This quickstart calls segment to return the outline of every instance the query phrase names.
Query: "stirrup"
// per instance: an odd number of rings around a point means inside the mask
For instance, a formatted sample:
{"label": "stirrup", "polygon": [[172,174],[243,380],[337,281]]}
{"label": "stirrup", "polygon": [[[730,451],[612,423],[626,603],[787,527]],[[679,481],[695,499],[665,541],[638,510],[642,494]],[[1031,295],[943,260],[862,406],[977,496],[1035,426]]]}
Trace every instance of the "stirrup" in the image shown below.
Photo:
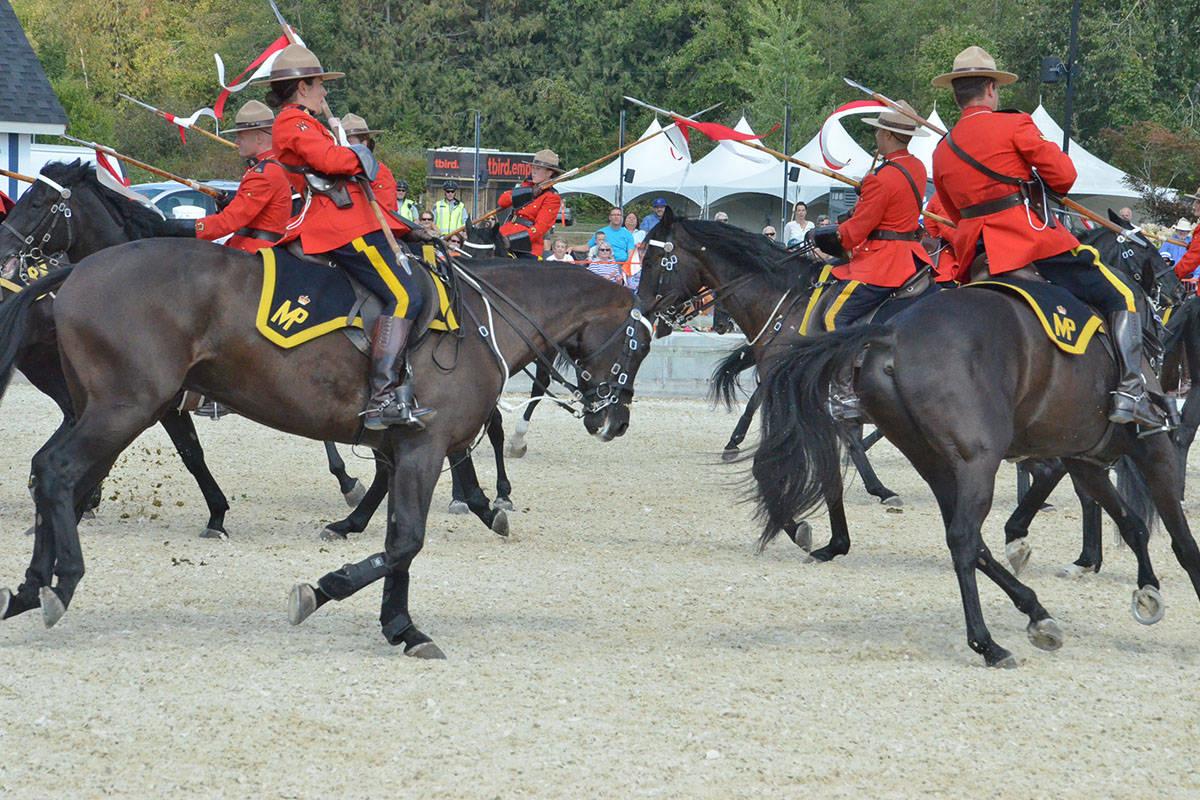
{"label": "stirrup", "polygon": [[837,422],[854,421],[862,419],[862,413],[859,403],[859,398],[855,395],[831,395],[828,402],[828,409],[831,417]]}
{"label": "stirrup", "polygon": [[425,421],[432,421],[436,416],[436,409],[415,407],[416,405],[403,402],[393,394],[385,398],[361,412],[364,427],[369,430],[385,430],[391,427],[400,427],[415,430],[425,430]]}
{"label": "stirrup", "polygon": [[[1152,429],[1151,433],[1162,430],[1170,430],[1169,417],[1158,412],[1150,401],[1150,395],[1144,391],[1138,396],[1118,389],[1111,392],[1113,399],[1113,407],[1108,415],[1108,419],[1115,424],[1134,424]],[[1122,404],[1122,400],[1129,401]]]}

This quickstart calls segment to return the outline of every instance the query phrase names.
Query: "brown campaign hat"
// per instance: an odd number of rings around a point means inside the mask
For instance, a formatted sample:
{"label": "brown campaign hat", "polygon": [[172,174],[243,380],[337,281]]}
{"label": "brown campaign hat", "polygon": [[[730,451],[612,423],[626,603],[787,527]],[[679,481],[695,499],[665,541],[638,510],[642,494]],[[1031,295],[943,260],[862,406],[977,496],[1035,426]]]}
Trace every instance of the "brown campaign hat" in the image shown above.
{"label": "brown campaign hat", "polygon": [[382,130],[369,129],[368,125],[361,116],[354,114],[348,114],[341,118],[341,125],[346,135],[356,135],[361,136],[382,134]]}
{"label": "brown campaign hat", "polygon": [[532,159],[526,163],[532,166],[538,166],[546,168],[561,174],[564,170],[559,164],[559,159],[556,153],[548,149],[543,149],[534,154]]}
{"label": "brown campaign hat", "polygon": [[992,78],[996,80],[998,86],[1010,85],[1018,80],[1018,76],[1014,73],[998,70],[994,58],[982,48],[977,46],[970,46],[959,53],[954,59],[952,71],[935,77],[931,82],[933,86],[943,88],[953,88],[952,81],[958,78],[979,76]]}
{"label": "brown campaign hat", "polygon": [[258,85],[287,80],[321,78],[326,80],[344,77],[344,73],[324,71],[316,55],[302,45],[292,44],[281,51],[274,61],[268,78],[256,81],[253,85]]}
{"label": "brown campaign hat", "polygon": [[[865,124],[904,136],[928,136],[927,132],[911,118],[895,110],[890,109],[881,113],[878,117],[862,119]],[[898,100],[897,104],[917,117],[915,109],[904,100]]]}
{"label": "brown campaign hat", "polygon": [[221,132],[221,135],[233,135],[242,131],[258,130],[271,131],[274,119],[274,112],[263,103],[256,100],[251,100],[241,107],[236,116],[234,127]]}

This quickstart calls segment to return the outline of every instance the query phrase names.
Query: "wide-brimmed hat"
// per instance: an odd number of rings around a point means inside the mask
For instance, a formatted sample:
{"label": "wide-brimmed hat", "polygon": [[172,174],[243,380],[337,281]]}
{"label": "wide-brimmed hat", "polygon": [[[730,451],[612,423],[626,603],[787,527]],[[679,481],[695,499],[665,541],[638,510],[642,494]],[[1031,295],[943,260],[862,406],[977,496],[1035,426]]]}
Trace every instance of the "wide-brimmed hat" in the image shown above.
{"label": "wide-brimmed hat", "polygon": [[325,71],[314,53],[301,45],[293,44],[281,51],[274,61],[268,78],[255,81],[254,86],[287,80],[320,78],[328,80],[344,77],[345,73]]}
{"label": "wide-brimmed hat", "polygon": [[1194,229],[1194,225],[1184,218],[1180,218],[1174,226],[1176,230],[1190,232]]}
{"label": "wide-brimmed hat", "polygon": [[383,130],[370,129],[365,121],[361,116],[354,114],[348,114],[341,118],[341,125],[344,131],[347,136],[353,135],[364,136],[382,134]]}
{"label": "wide-brimmed hat", "polygon": [[533,158],[526,163],[531,166],[539,166],[550,170],[556,173],[561,173],[565,170],[559,165],[559,158],[556,153],[548,149],[543,149],[534,154]]}
{"label": "wide-brimmed hat", "polygon": [[953,88],[952,81],[959,78],[970,77],[989,77],[995,79],[999,87],[1017,82],[1018,76],[1014,73],[998,70],[994,58],[982,48],[977,46],[970,46],[959,53],[954,59],[952,71],[937,76],[931,82],[933,86],[943,88]]}
{"label": "wide-brimmed hat", "polygon": [[256,100],[251,100],[241,107],[236,115],[234,127],[221,132],[221,135],[234,135],[243,131],[259,130],[270,131],[273,125],[274,117],[274,112],[265,104]]}
{"label": "wide-brimmed hat", "polygon": [[[865,124],[904,136],[928,136],[927,132],[911,118],[895,110],[890,109],[881,113],[878,117],[862,119]],[[915,109],[903,99],[896,103],[901,107],[915,116],[917,116]]]}

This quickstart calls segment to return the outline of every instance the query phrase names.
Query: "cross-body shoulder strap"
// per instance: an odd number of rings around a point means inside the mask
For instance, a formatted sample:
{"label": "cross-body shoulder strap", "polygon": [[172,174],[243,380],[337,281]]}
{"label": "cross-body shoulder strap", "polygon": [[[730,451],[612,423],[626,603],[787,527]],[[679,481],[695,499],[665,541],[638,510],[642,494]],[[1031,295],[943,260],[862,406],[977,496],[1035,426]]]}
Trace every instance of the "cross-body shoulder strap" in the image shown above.
{"label": "cross-body shoulder strap", "polygon": [[999,173],[989,168],[970,155],[955,142],[948,131],[944,139],[952,151],[967,164],[992,179],[1009,185],[1019,185],[1023,183],[1021,179]]}
{"label": "cross-body shoulder strap", "polygon": [[914,194],[919,213],[923,205],[923,194],[918,188],[916,183],[907,169],[897,162],[890,160],[885,160],[883,164],[877,169],[877,172],[887,166],[892,166],[899,170],[907,180]]}

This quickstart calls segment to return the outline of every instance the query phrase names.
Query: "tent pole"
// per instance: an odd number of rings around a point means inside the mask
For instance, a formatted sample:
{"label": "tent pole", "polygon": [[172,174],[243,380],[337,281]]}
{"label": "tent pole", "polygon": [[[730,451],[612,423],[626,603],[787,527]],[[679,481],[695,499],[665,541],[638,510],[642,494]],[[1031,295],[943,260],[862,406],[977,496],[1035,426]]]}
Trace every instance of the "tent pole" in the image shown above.
{"label": "tent pole", "polygon": [[[787,161],[782,162],[783,172],[783,190],[781,202],[781,220],[779,224],[779,235],[782,239],[783,232],[783,228],[787,223],[789,219],[788,214],[788,173],[791,166]],[[783,151],[790,154],[790,103],[785,108],[784,137],[784,146]]]}
{"label": "tent pole", "polygon": [[[624,161],[624,152],[622,152],[619,158],[618,183],[617,187],[616,204],[617,207],[623,208]],[[619,116],[619,147],[624,149],[625,143],[625,109],[623,100]]]}
{"label": "tent pole", "polygon": [[1074,76],[1077,51],[1078,30],[1080,7],[1080,0],[1074,0],[1070,20],[1070,38],[1066,82],[1067,81],[1064,114],[1064,132],[1062,148],[1065,154],[1069,152],[1074,93]]}

